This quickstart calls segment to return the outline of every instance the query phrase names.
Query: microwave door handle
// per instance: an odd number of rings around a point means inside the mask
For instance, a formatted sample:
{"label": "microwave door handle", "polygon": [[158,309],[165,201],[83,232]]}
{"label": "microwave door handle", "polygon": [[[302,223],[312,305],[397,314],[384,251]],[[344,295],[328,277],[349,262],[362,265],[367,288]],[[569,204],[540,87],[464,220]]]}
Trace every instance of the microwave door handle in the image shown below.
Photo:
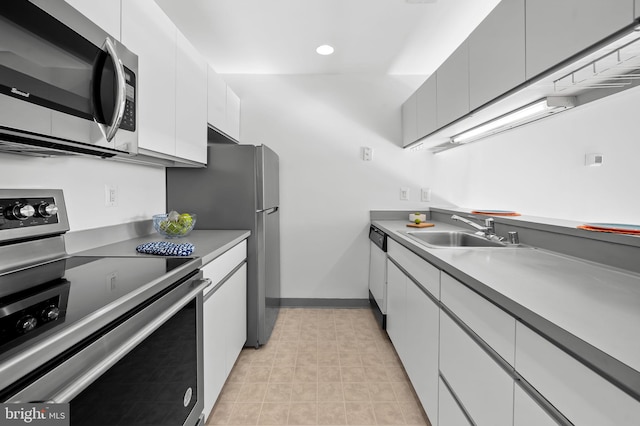
{"label": "microwave door handle", "polygon": [[117,87],[116,94],[115,110],[113,116],[112,122],[108,125],[101,124],[96,121],[107,141],[110,142],[114,137],[121,123],[124,116],[126,100],[126,82],[124,68],[121,61],[118,56],[113,42],[107,37],[101,49],[106,50],[113,63],[116,77],[116,83]]}

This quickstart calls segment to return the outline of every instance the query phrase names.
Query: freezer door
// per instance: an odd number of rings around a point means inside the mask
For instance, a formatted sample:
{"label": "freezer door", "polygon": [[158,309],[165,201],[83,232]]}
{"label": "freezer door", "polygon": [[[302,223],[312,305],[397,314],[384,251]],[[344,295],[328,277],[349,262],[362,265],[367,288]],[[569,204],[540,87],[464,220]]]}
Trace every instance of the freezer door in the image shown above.
{"label": "freezer door", "polygon": [[257,146],[257,202],[258,210],[263,210],[279,206],[279,157],[275,152],[265,145]]}

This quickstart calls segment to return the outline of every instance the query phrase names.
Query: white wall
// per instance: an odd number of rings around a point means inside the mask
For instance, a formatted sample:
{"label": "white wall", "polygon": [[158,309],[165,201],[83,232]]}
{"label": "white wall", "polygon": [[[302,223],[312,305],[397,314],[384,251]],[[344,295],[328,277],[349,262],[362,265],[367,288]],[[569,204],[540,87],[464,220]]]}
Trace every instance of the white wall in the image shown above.
{"label": "white wall", "polygon": [[[280,155],[280,168],[282,298],[367,298],[369,244],[368,239],[369,211],[373,209],[415,209],[426,205],[419,202],[419,187],[428,183],[429,153],[401,150],[400,106],[417,86],[415,79],[384,76],[340,75],[276,76],[242,75],[225,75],[226,80],[242,100],[241,137],[243,143],[266,144]],[[360,159],[362,146],[373,147],[373,162],[365,162]],[[411,187],[411,201],[399,201],[400,186]]]}
{"label": "white wall", "polygon": [[[503,209],[514,210],[527,215],[591,222],[640,223],[640,202],[637,186],[640,181],[640,121],[638,117],[638,106],[640,102],[640,88],[635,88],[522,127],[471,144],[433,155],[433,163],[435,170],[434,193],[455,205],[475,209]],[[600,153],[605,156],[601,167],[588,167],[584,165],[586,153]]]}
{"label": "white wall", "polygon": [[[40,188],[63,189],[65,201],[68,212],[71,232],[151,218],[153,214],[165,212],[165,177],[164,168],[160,168],[128,164],[108,160],[78,157],[39,158],[15,155],[0,154],[0,188],[6,189],[17,188]],[[105,184],[117,186],[117,206],[105,207]]]}

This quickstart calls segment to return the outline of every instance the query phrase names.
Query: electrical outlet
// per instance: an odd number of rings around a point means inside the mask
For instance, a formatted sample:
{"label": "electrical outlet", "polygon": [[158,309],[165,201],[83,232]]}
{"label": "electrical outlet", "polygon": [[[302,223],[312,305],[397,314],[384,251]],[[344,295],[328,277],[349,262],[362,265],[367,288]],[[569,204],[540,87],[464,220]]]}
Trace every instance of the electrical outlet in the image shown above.
{"label": "electrical outlet", "polygon": [[118,196],[117,186],[111,185],[105,185],[105,206],[110,207],[117,206]]}
{"label": "electrical outlet", "polygon": [[421,201],[426,202],[432,201],[431,200],[431,189],[429,188],[421,188]]}
{"label": "electrical outlet", "polygon": [[410,188],[406,187],[401,187],[400,190],[400,200],[404,200],[407,201],[409,200],[410,192]]}

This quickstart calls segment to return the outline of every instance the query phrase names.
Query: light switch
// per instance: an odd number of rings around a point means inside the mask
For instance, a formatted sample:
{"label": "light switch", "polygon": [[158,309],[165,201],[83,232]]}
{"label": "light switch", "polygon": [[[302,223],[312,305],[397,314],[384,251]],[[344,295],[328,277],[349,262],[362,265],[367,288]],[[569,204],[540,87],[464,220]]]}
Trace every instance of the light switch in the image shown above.
{"label": "light switch", "polygon": [[362,159],[365,161],[372,161],[372,157],[373,151],[371,147],[362,147]]}
{"label": "light switch", "polygon": [[432,201],[431,200],[431,189],[429,188],[421,188],[421,201],[426,202]]}

